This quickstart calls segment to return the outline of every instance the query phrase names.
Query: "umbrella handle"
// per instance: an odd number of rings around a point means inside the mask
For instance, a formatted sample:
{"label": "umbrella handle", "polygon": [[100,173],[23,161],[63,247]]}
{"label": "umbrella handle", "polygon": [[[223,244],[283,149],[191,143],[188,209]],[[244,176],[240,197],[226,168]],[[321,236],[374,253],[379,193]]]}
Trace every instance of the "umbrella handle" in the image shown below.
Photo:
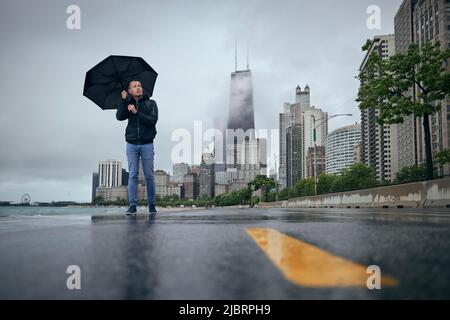
{"label": "umbrella handle", "polygon": [[122,79],[119,80],[121,85],[122,89],[126,91],[124,84]]}

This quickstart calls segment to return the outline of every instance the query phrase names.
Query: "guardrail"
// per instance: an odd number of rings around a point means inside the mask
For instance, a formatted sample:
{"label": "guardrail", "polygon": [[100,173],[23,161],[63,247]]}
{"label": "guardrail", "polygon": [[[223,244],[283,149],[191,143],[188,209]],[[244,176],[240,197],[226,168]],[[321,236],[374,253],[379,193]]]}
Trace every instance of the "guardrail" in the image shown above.
{"label": "guardrail", "polygon": [[265,202],[258,204],[258,207],[300,207],[313,208],[317,207],[340,208],[364,208],[377,207],[392,208],[396,207],[400,208],[404,207],[417,208],[433,207],[450,208],[450,178],[439,179],[398,185],[385,186],[369,189],[351,191],[288,199],[288,200],[273,202]]}

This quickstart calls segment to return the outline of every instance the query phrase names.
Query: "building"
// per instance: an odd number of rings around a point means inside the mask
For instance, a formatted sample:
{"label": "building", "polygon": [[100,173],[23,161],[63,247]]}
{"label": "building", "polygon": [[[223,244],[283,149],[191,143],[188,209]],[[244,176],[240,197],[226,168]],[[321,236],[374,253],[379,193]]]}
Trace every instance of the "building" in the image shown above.
{"label": "building", "polygon": [[[291,187],[298,181],[307,177],[307,157],[309,148],[324,146],[328,130],[328,113],[323,111],[319,108],[310,105],[310,87],[307,85],[303,91],[299,85],[295,91],[295,104],[284,103],[284,112],[279,115],[280,147],[280,153],[279,157],[280,165],[279,172],[280,178],[279,183],[282,188],[286,186]],[[316,140],[314,143],[314,129],[316,129]]]}
{"label": "building", "polygon": [[180,183],[176,183],[170,182],[167,189],[167,195],[170,196],[176,196],[181,199],[184,196],[183,191],[183,185]]}
{"label": "building", "polygon": [[206,152],[202,153],[202,161],[206,163],[205,164],[209,165],[213,165],[215,162],[214,154],[209,152]]}
{"label": "building", "polygon": [[[415,165],[419,163],[417,146],[418,148],[418,129],[422,128],[413,114],[404,118],[404,122],[397,125],[397,146],[398,168],[400,171],[403,167]],[[415,34],[413,26],[413,9],[418,0],[409,0],[402,3],[394,18],[395,50],[396,53],[405,53],[411,43],[413,43]],[[412,86],[407,96],[415,96],[415,88]]]}
{"label": "building", "polygon": [[295,102],[299,104],[303,107],[305,108],[309,108],[310,106],[310,88],[307,84],[305,87],[304,91],[302,91],[300,86],[298,85],[296,89],[296,95]]}
{"label": "building", "polygon": [[156,170],[154,175],[155,195],[157,197],[163,198],[168,195],[169,195],[168,190],[170,178],[169,174],[162,170]]}
{"label": "building", "polygon": [[232,182],[232,188],[241,188],[246,187],[248,183],[261,173],[266,174],[267,166],[266,139],[257,138],[255,132],[252,77],[248,64],[246,70],[236,70],[231,73],[229,109],[226,137],[225,159],[227,168],[235,168],[237,171],[237,176]]}
{"label": "building", "polygon": [[225,156],[227,167],[238,167],[242,162],[242,157],[246,152],[245,148],[246,142],[255,139],[255,126],[254,117],[253,94],[251,71],[248,69],[246,70],[231,72],[230,93],[228,120],[226,134],[226,141]]}
{"label": "building", "polygon": [[[440,41],[442,49],[450,48],[450,29],[449,25],[450,17],[450,3],[446,0],[404,0],[396,13],[394,22],[395,38],[395,51],[398,53],[405,53],[411,43],[417,43],[420,47],[429,42]],[[398,125],[398,163],[399,169],[409,166],[425,162],[425,144],[422,118],[412,115],[404,118],[403,123]],[[431,145],[432,153],[438,152],[442,150],[450,147],[450,99],[448,95],[441,103],[441,109],[430,117],[430,127]],[[419,92],[417,86],[412,86],[407,95],[418,99],[417,95]],[[448,174],[448,167],[443,173]]]}
{"label": "building", "polygon": [[194,164],[190,166],[190,173],[192,173],[198,175],[200,174],[200,165],[199,165]]}
{"label": "building", "polygon": [[99,185],[99,174],[97,172],[93,172],[92,175],[92,190],[91,199],[91,203],[93,203],[96,196],[96,190]]}
{"label": "building", "polygon": [[193,173],[189,173],[183,177],[184,198],[189,199],[197,199],[199,194],[199,178],[197,174]]}
{"label": "building", "polygon": [[227,129],[236,130],[241,128],[244,132],[250,129],[255,129],[253,98],[252,74],[247,65],[247,70],[236,71],[231,73],[230,92],[229,108]]}
{"label": "building", "polygon": [[200,166],[199,183],[199,197],[201,198],[206,197],[210,198],[214,197],[214,172],[213,159],[207,154],[203,154],[202,158],[202,162]]}
{"label": "building", "polygon": [[234,182],[238,182],[246,185],[246,184],[250,182],[258,175],[266,175],[267,168],[266,157],[266,144],[267,140],[262,138],[255,138],[251,139],[245,140],[238,146],[237,151],[238,149],[237,155],[239,160],[239,164],[235,167],[237,170],[237,176],[234,178]]}
{"label": "building", "polygon": [[325,156],[325,172],[328,174],[340,174],[341,171],[349,167],[356,162],[360,155],[355,156],[355,148],[359,148],[361,141],[361,124],[353,124],[351,125],[339,128],[328,134],[326,141]]}
{"label": "building", "polygon": [[361,143],[359,143],[354,146],[354,163],[360,163],[361,161]]}
{"label": "building", "polygon": [[[397,130],[397,125],[381,125],[376,122],[379,112],[377,109],[369,109],[365,110],[361,110],[361,162],[372,168],[376,175],[377,181],[393,181],[398,171]],[[366,68],[369,58],[372,53],[376,53],[383,59],[387,59],[395,54],[395,40],[394,35],[382,35],[374,37],[373,42],[366,54],[360,67],[360,72]]]}
{"label": "building", "polygon": [[269,178],[274,179],[272,180],[277,181],[278,176],[277,171],[275,168],[271,168],[269,172]]}
{"label": "building", "polygon": [[215,191],[215,196],[219,196],[218,195],[230,192],[230,185],[226,184],[215,184],[214,193]]}
{"label": "building", "polygon": [[[305,178],[311,178],[315,176],[314,172],[317,170],[316,172],[316,176],[320,176],[321,174],[325,173],[325,146],[317,146],[315,151],[316,155],[314,157],[314,147],[312,147],[308,148],[306,160],[306,174]],[[314,159],[316,159],[317,164],[315,169],[314,165],[315,161]]]}
{"label": "building", "polygon": [[[96,188],[96,196],[98,197],[102,197],[104,201],[128,200],[128,191],[126,186],[119,186],[108,188],[110,187],[104,187],[100,186]],[[140,198],[138,195],[138,199]]]}
{"label": "building", "polygon": [[[221,166],[226,167],[226,158],[225,160],[226,152],[226,128],[228,119],[220,117],[214,117],[214,124],[213,151],[214,163]],[[220,169],[219,171],[224,171],[224,169]],[[214,170],[218,169],[216,166]]]}
{"label": "building", "polygon": [[282,188],[287,187],[287,170],[286,165],[287,167],[286,158],[286,130],[291,126],[292,120],[292,116],[290,112],[289,104],[285,104],[284,112],[279,114],[279,183]]}
{"label": "building", "polygon": [[234,168],[230,168],[226,170],[228,171],[216,171],[214,172],[215,176],[215,183],[220,184],[231,184],[234,178],[235,179],[237,176],[237,170],[231,170]]}
{"label": "building", "polygon": [[177,163],[173,164],[173,174],[171,178],[172,183],[173,182],[182,183],[183,179],[183,178],[186,174],[190,173],[190,169],[188,164],[186,163]]}
{"label": "building", "polygon": [[[308,152],[309,148],[314,148],[314,145],[319,146],[325,146],[326,139],[328,131],[328,112],[323,112],[320,108],[312,107],[305,108],[302,112],[302,144],[303,150],[302,173],[302,177],[308,177],[307,173],[306,158],[308,156]],[[316,127],[316,142],[314,142],[314,130]]]}
{"label": "building", "polygon": [[126,170],[127,169],[122,168],[122,184],[120,185],[127,186],[128,186],[129,174]]}
{"label": "building", "polygon": [[[441,49],[450,48],[450,2],[447,0],[431,0],[427,1],[421,0],[416,2],[413,9],[413,15],[414,41],[421,47],[430,42],[440,41]],[[443,150],[450,148],[450,94],[440,102],[441,107],[439,111],[430,116],[431,150],[433,154]],[[423,162],[426,160],[423,128],[421,128],[417,136],[418,144],[417,150],[419,162]],[[448,164],[443,172],[439,172],[439,174],[449,174],[450,172]],[[450,72],[450,65],[448,62],[446,71]],[[423,119],[419,117],[418,122],[422,123]],[[417,87],[414,93],[418,94]],[[417,125],[418,129],[421,126]]]}
{"label": "building", "polygon": [[[405,52],[411,43],[415,43],[421,47],[427,43],[436,41],[440,41],[442,49],[450,48],[450,2],[447,0],[405,0],[402,3],[395,17],[395,40],[396,52]],[[398,148],[399,168],[425,162],[426,161],[423,125],[423,118],[411,116],[404,119],[404,123],[398,126]],[[450,147],[450,96],[448,95],[440,103],[441,107],[439,111],[430,116],[430,125],[431,147],[433,154]],[[417,95],[419,91],[417,87],[412,87],[408,94],[418,99]],[[440,174],[450,174],[449,166],[445,166],[444,172],[440,172]],[[450,64],[448,64],[448,71],[450,71]]]}
{"label": "building", "polygon": [[286,167],[287,183],[287,187],[291,187],[295,185],[297,181],[302,179],[303,153],[302,137],[303,131],[301,125],[294,125],[286,129]]}
{"label": "building", "polygon": [[122,185],[122,165],[120,161],[114,160],[105,160],[99,162],[99,171],[98,169],[99,177],[99,186],[109,188],[116,187]]}
{"label": "building", "polygon": [[[414,36],[413,41],[421,47],[430,42],[440,41],[441,49],[445,49],[450,48],[450,2],[447,0],[419,0],[413,7],[413,20]],[[430,116],[430,122],[431,150],[433,154],[443,150],[450,148],[450,94],[440,102],[441,107],[439,111]],[[417,139],[417,152],[419,162],[425,162],[426,158],[425,149],[425,144],[423,130],[423,126],[417,125],[418,130]],[[444,171],[438,174],[449,174],[450,172],[448,164]],[[417,118],[418,123],[422,124],[423,118]],[[447,71],[450,72],[450,62],[447,65]],[[417,88],[413,91],[418,94]]]}

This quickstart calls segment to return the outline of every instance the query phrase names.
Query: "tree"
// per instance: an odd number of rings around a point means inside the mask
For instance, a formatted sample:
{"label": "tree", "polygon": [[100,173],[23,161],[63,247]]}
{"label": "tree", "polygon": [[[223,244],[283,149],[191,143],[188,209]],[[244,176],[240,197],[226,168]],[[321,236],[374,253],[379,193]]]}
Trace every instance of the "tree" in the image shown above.
{"label": "tree", "polygon": [[258,196],[253,196],[251,197],[250,206],[253,207],[254,207],[254,205],[260,202],[260,200]]}
{"label": "tree", "polygon": [[94,199],[93,204],[103,204],[104,202],[104,198],[101,196],[96,196]]}
{"label": "tree", "polygon": [[441,167],[449,163],[450,163],[450,149],[445,149],[435,154],[435,159],[437,166]]}
{"label": "tree", "polygon": [[284,188],[279,192],[278,199],[281,200],[286,200],[290,198],[291,188],[286,188],[288,187]]}
{"label": "tree", "polygon": [[267,202],[267,194],[269,190],[276,187],[276,183],[273,179],[268,177],[264,175],[257,175],[249,184],[249,188],[252,188],[253,185],[254,191],[261,189],[265,197],[265,201]]}
{"label": "tree", "polygon": [[343,189],[342,191],[355,190],[371,188],[376,187],[378,182],[374,173],[372,169],[368,166],[362,163],[356,163],[346,169],[342,170],[341,175],[341,180],[340,182]]}
{"label": "tree", "polygon": [[292,189],[294,198],[295,197],[299,197],[308,196],[314,195],[314,178],[307,178],[309,179],[305,179],[297,181],[297,182]]}
{"label": "tree", "polygon": [[317,194],[324,194],[332,192],[332,190],[333,184],[336,179],[336,175],[332,174],[322,174],[318,177],[317,190]]}
{"label": "tree", "polygon": [[[434,43],[427,43],[421,48],[416,44],[411,44],[405,54],[399,53],[384,61],[375,51],[370,55],[366,68],[360,71],[357,77],[361,82],[361,84],[356,101],[360,103],[361,110],[370,109],[378,109],[379,113],[377,121],[381,124],[403,123],[405,117],[412,115],[416,117],[422,117],[424,131],[427,179],[433,179],[433,168],[429,117],[440,109],[440,102],[450,91],[450,75],[447,71],[450,54],[450,49],[441,50],[439,40]],[[412,87],[417,87],[417,98],[408,93]],[[372,42],[368,42],[362,47],[363,51],[368,51]]]}
{"label": "tree", "polygon": [[427,174],[426,170],[426,166],[423,164],[419,164],[421,165],[415,165],[404,167],[397,173],[395,181],[397,183],[407,183],[421,181],[426,180]]}

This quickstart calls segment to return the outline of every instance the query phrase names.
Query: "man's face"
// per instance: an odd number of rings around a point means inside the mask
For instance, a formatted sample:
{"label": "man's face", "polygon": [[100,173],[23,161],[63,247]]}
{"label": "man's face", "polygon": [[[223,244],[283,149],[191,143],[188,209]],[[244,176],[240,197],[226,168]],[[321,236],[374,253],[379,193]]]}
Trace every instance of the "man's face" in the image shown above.
{"label": "man's face", "polygon": [[138,81],[133,81],[129,84],[129,88],[128,91],[130,95],[135,96],[141,96],[143,92],[142,86],[140,82]]}

